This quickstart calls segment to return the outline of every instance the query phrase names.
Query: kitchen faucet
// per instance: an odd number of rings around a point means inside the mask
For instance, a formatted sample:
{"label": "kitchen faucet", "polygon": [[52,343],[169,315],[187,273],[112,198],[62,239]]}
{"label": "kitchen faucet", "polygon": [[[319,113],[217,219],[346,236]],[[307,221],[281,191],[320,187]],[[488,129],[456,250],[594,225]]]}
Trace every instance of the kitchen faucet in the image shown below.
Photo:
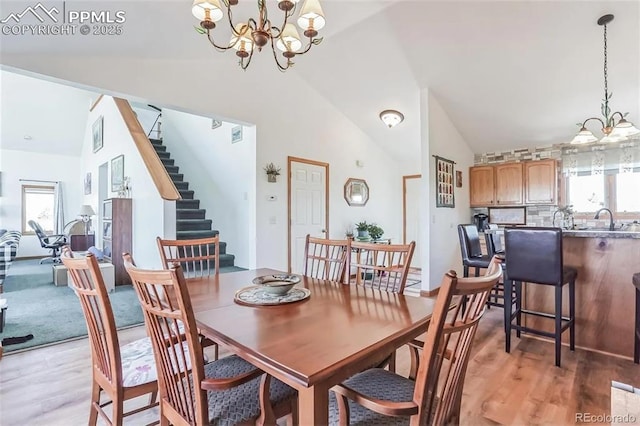
{"label": "kitchen faucet", "polygon": [[600,208],[595,214],[594,219],[599,219],[600,212],[605,211],[606,211],[609,213],[610,219],[609,230],[612,231],[614,230],[614,225],[613,216],[611,210],[607,208]]}

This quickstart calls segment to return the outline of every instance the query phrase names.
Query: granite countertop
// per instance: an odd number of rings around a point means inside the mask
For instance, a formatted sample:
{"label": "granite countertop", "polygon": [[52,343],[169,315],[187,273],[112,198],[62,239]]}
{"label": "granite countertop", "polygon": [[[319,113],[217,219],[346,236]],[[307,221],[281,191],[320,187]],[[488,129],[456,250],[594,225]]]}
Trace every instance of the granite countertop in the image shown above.
{"label": "granite countertop", "polygon": [[615,230],[615,231],[592,229],[587,229],[585,230],[563,230],[563,236],[570,237],[595,238],[619,238],[636,239],[640,239],[640,232],[634,232]]}
{"label": "granite countertop", "polygon": [[[596,238],[615,238],[636,239],[640,239],[640,232],[633,232],[621,230],[610,231],[605,229],[576,229],[574,230],[563,230],[562,232],[564,237]],[[485,230],[484,233],[497,233],[502,234],[502,229],[495,231],[491,231]]]}

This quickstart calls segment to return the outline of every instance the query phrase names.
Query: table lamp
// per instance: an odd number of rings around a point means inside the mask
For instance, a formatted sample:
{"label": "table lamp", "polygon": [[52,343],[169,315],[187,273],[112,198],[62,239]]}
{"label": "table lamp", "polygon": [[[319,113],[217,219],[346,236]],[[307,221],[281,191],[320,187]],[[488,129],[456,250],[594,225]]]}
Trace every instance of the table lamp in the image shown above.
{"label": "table lamp", "polygon": [[85,235],[87,235],[89,226],[90,217],[95,215],[96,214],[92,207],[89,205],[82,205],[79,213],[78,216],[81,216],[82,220],[85,224]]}

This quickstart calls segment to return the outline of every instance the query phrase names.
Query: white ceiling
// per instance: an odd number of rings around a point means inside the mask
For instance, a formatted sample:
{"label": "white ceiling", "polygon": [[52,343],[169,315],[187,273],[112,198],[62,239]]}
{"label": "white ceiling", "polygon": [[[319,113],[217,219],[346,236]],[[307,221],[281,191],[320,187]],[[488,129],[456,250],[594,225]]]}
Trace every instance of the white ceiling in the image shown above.
{"label": "white ceiling", "polygon": [[7,149],[65,155],[80,155],[86,129],[87,116],[93,99],[97,97],[95,93],[0,70],[0,147]]}
{"label": "white ceiling", "polygon": [[[434,94],[475,153],[567,142],[577,129],[575,123],[599,114],[603,90],[602,61],[602,29],[595,21],[604,13],[614,13],[615,19],[609,26],[609,90],[614,94],[611,104],[614,110],[628,111],[630,120],[640,124],[640,2],[636,1],[386,1],[356,1],[322,0],[327,22],[324,42],[306,55],[296,59],[296,68],[287,72],[297,74],[374,140],[399,159],[415,156],[420,136],[420,91],[427,88]],[[45,45],[38,37],[1,37],[0,53],[10,56],[52,54],[86,57],[94,56],[151,60],[172,60],[179,73],[175,78],[200,78],[213,84],[240,84],[258,81],[264,86],[252,88],[263,90],[272,74],[266,72],[263,79],[252,78],[271,65],[269,52],[256,53],[253,65],[244,73],[238,69],[237,74],[217,73],[236,60],[232,53],[218,54],[193,28],[197,23],[190,14],[189,1],[148,3],[139,1],[123,3],[107,2],[108,6],[126,9],[125,35],[118,37],[66,37]],[[378,112],[389,108],[399,109],[407,117],[403,124],[389,131],[378,121]],[[248,16],[255,2],[242,2],[236,17]],[[277,10],[273,4],[272,18]]]}

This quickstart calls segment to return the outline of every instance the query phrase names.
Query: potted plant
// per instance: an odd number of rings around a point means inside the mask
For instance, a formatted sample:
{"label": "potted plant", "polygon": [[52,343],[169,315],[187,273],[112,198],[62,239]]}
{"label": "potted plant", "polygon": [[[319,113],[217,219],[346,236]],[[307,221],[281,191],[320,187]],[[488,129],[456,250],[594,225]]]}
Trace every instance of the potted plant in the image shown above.
{"label": "potted plant", "polygon": [[280,174],[281,168],[277,167],[272,162],[267,164],[264,168],[265,171],[268,177],[268,182],[275,182],[277,181],[276,177]]}
{"label": "potted plant", "polygon": [[368,239],[369,237],[369,225],[366,221],[363,221],[356,223],[356,229],[358,232],[358,239]]}
{"label": "potted plant", "polygon": [[377,240],[381,238],[384,232],[383,229],[379,226],[375,224],[370,224],[368,228],[369,236],[370,236],[372,240]]}

